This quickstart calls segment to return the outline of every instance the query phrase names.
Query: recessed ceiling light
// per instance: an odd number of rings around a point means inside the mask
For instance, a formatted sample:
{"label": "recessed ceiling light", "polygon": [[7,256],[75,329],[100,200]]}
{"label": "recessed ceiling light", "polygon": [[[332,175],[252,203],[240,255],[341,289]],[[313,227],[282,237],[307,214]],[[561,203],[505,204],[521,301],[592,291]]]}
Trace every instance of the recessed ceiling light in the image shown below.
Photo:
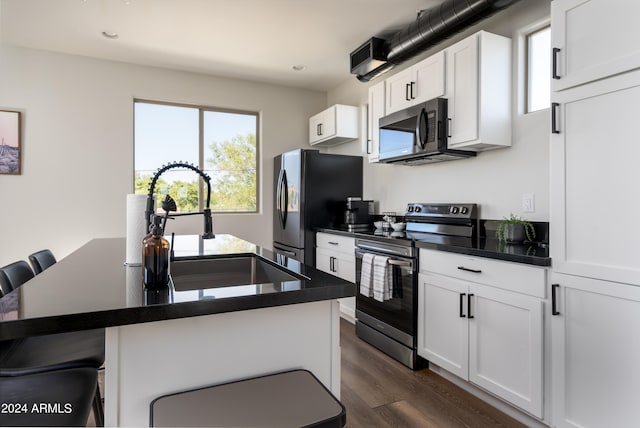
{"label": "recessed ceiling light", "polygon": [[307,66],[302,64],[297,64],[299,65],[293,65],[292,68],[295,71],[303,71],[307,69]]}
{"label": "recessed ceiling light", "polygon": [[102,34],[105,37],[111,39],[117,39],[118,37],[118,33],[109,31],[103,31]]}

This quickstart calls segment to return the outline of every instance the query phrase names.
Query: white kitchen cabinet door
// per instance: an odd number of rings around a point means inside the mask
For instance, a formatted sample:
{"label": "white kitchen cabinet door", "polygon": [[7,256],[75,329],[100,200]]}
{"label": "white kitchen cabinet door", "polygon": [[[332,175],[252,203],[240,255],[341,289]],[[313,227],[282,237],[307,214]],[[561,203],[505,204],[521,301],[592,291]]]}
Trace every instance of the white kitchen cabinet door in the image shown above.
{"label": "white kitchen cabinet door", "polygon": [[332,266],[332,262],[331,257],[332,259],[334,253],[326,249],[317,247],[316,250],[316,266],[315,264],[316,269],[320,270],[327,273],[335,275],[331,268]]}
{"label": "white kitchen cabinet door", "polygon": [[543,303],[540,299],[480,285],[470,285],[469,290],[470,297],[467,317],[469,321],[469,381],[474,383],[540,418],[543,416]]}
{"label": "white kitchen cabinet door", "polygon": [[640,287],[585,278],[569,275],[553,274],[552,278],[555,289],[557,315],[552,316],[552,422],[554,427],[637,427],[640,420],[640,407],[638,403],[640,396],[640,371],[637,366],[640,359]]}
{"label": "white kitchen cabinet door", "polygon": [[441,51],[386,79],[386,115],[426,101],[443,96],[445,92],[445,52]]}
{"label": "white kitchen cabinet door", "polygon": [[370,87],[368,91],[368,130],[367,153],[369,162],[377,162],[379,155],[379,119],[385,116],[385,80],[379,83]]}
{"label": "white kitchen cabinet door", "polygon": [[410,95],[410,87],[415,75],[412,68],[408,68],[389,77],[385,80],[386,88],[386,109],[385,107],[386,115],[409,107],[413,104]]}
{"label": "white kitchen cabinet door", "polygon": [[358,138],[359,134],[359,108],[355,106],[336,104],[321,112],[313,116],[309,120],[309,141],[312,146],[315,145],[326,147],[331,147]]}
{"label": "white kitchen cabinet door", "polygon": [[466,298],[468,291],[468,283],[448,277],[431,274],[419,273],[418,300],[418,354],[429,361],[464,379],[468,379],[468,331],[469,325],[466,315]]}
{"label": "white kitchen cabinet door", "polygon": [[640,15],[640,2],[627,0],[553,0],[551,4],[551,18],[553,61],[557,64],[552,72],[557,78],[552,78],[552,90],[557,91],[593,81],[640,67],[640,27],[637,22]]}
{"label": "white kitchen cabinet door", "polygon": [[501,36],[481,31],[466,38],[446,49],[446,92],[445,96],[448,100],[448,129],[449,135],[448,144],[450,148],[480,151],[511,146],[511,39]]}
{"label": "white kitchen cabinet door", "polygon": [[637,225],[640,211],[640,195],[637,186],[640,181],[640,145],[638,141],[638,113],[640,109],[640,70],[552,94],[552,129],[550,153],[551,163],[550,171],[551,191],[550,234],[552,241],[550,248],[555,272],[582,276],[630,284],[640,285],[640,251],[637,246],[640,241],[640,229]]}

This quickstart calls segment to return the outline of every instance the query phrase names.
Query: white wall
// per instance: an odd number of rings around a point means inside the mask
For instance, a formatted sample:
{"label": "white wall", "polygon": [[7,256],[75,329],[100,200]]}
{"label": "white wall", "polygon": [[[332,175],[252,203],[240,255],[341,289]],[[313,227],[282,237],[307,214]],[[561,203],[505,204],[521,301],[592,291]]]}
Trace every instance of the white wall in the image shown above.
{"label": "white wall", "polygon": [[[236,109],[259,111],[261,120],[261,212],[257,214],[235,215],[214,215],[214,233],[231,233],[269,248],[272,240],[272,183],[273,157],[283,151],[307,145],[307,118],[326,106],[326,93],[126,64],[34,50],[0,46],[0,109],[15,109],[23,112],[22,175],[0,175],[0,267],[17,259],[26,259],[29,253],[49,247],[59,259],[93,238],[124,236],[126,195],[133,190],[133,99],[137,98]],[[202,233],[202,217],[182,218],[169,226],[177,233]]]}
{"label": "white wall", "polygon": [[[548,109],[523,116],[524,95],[521,87],[524,74],[523,50],[519,45],[520,31],[549,17],[551,3],[547,0],[530,0],[520,2],[429,50],[418,57],[369,83],[360,83],[355,77],[329,92],[328,101],[330,105],[336,103],[359,105],[367,102],[367,91],[368,87],[420,60],[482,29],[513,38],[514,75],[514,102],[512,147],[481,153],[475,158],[413,167],[383,164],[367,164],[364,169],[365,181],[364,197],[378,201],[379,211],[404,212],[407,202],[474,202],[480,204],[482,217],[498,219],[513,213],[537,221],[549,221],[549,212],[548,149],[550,130]],[[522,193],[533,193],[535,197],[535,213],[522,213],[521,202]],[[333,153],[361,154],[360,142],[352,142],[332,149]]]}

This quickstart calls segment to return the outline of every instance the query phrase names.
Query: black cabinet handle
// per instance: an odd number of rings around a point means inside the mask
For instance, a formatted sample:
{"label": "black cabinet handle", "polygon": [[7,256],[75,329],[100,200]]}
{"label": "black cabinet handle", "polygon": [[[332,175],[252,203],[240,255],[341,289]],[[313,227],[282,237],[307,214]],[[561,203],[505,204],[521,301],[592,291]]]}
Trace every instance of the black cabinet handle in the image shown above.
{"label": "black cabinet handle", "polygon": [[466,316],[463,309],[464,296],[466,296],[466,293],[460,293],[459,298],[460,296],[459,305],[459,316],[462,318],[466,318]]}
{"label": "black cabinet handle", "polygon": [[471,319],[476,318],[472,315],[471,310],[471,301],[474,294],[470,293],[467,297],[467,306],[468,318]]}
{"label": "black cabinet handle", "polygon": [[557,309],[557,289],[559,286],[559,284],[552,284],[552,290],[551,288],[552,294],[552,315],[555,316],[560,315],[560,313]]}
{"label": "black cabinet handle", "polygon": [[469,272],[476,273],[481,273],[483,272],[479,269],[475,269],[467,268],[463,266],[458,266],[457,269]]}
{"label": "black cabinet handle", "polygon": [[407,83],[405,86],[405,97],[406,101],[410,101],[411,99],[409,93],[410,87],[410,83]]}
{"label": "black cabinet handle", "polygon": [[410,84],[410,99],[415,99],[414,92],[415,81],[414,83],[413,80]]}
{"label": "black cabinet handle", "polygon": [[555,134],[559,134],[560,132],[557,125],[557,111],[559,107],[560,103],[553,102],[551,105],[551,132]]}
{"label": "black cabinet handle", "polygon": [[561,78],[559,74],[557,73],[558,57],[560,50],[559,48],[553,48],[552,51],[552,78],[557,80]]}

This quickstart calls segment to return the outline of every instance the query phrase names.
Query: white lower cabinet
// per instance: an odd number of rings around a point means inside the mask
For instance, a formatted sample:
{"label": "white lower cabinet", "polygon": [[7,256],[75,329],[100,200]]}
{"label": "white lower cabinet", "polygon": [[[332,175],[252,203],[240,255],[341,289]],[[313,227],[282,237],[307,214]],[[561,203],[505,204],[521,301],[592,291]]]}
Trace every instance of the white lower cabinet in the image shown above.
{"label": "white lower cabinet", "polygon": [[552,423],[557,427],[638,427],[640,422],[640,371],[638,364],[640,357],[640,287],[568,275],[554,273],[552,279],[555,290],[555,312],[552,318]]}
{"label": "white lower cabinet", "polygon": [[[535,292],[543,296],[530,295],[505,289],[510,282],[517,283],[521,277],[512,271],[518,269],[517,263],[499,262],[428,250],[421,250],[418,298],[418,354],[440,367],[488,391],[539,418],[543,418],[543,347],[544,329],[543,324],[545,273]],[[455,267],[452,271],[447,263],[426,263],[427,268],[433,268],[436,272],[424,270],[422,261],[432,256],[438,260],[449,258]],[[544,272],[543,268],[522,266],[522,276],[532,272]],[[501,277],[502,281],[496,286],[482,283],[486,278]],[[465,278],[469,274],[477,276],[477,283]]]}
{"label": "white lower cabinet", "polygon": [[[347,236],[318,232],[316,235],[316,269],[318,269],[346,280],[355,283],[356,275],[355,238]],[[341,315],[355,323],[355,297],[339,299]]]}

